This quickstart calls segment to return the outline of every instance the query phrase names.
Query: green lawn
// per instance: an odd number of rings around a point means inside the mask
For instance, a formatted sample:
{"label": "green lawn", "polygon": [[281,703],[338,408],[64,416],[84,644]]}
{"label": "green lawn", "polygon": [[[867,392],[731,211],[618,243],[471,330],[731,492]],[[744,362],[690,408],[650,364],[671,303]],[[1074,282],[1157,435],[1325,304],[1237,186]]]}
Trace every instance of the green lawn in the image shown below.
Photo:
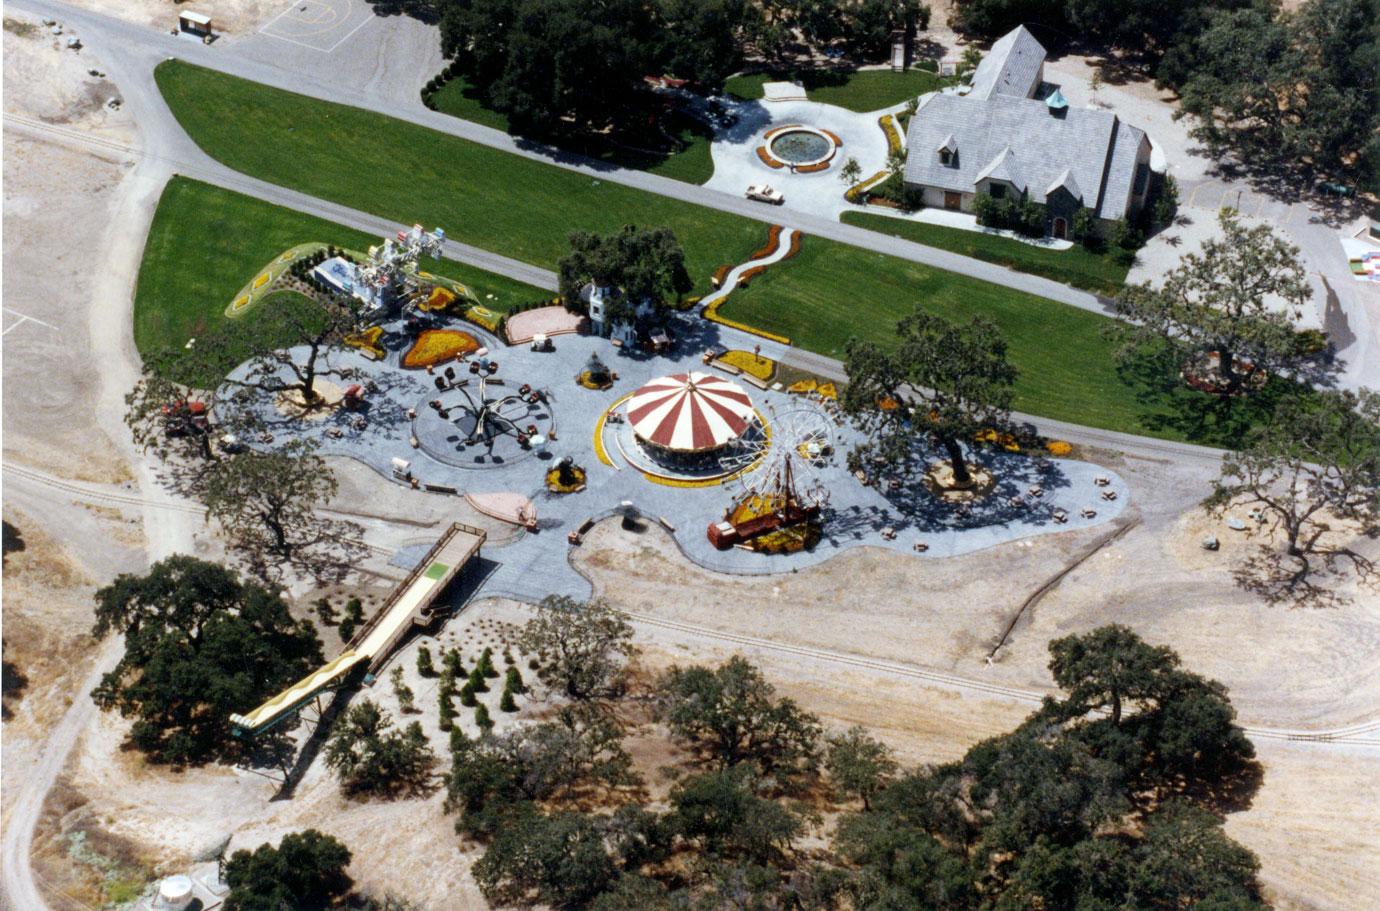
{"label": "green lawn", "polygon": [[[318,241],[361,250],[379,241],[378,237],[190,179],[175,176],[163,191],[147,238],[134,300],[134,334],[137,347],[144,356],[183,347],[189,339],[211,335],[228,321],[223,312],[238,291],[270,260],[295,244]],[[550,297],[550,292],[449,260],[422,264],[423,268],[459,280],[471,288],[486,307],[503,310]],[[252,309],[239,319],[254,319]],[[256,307],[272,305],[271,299],[258,303]]]}
{"label": "green lawn", "polygon": [[725,82],[725,91],[747,100],[763,98],[762,84],[771,81],[795,81],[804,86],[811,101],[835,105],[859,112],[867,112],[895,105],[951,84],[954,80],[941,77],[927,70],[913,68],[897,74],[889,70],[834,71],[828,70],[780,71],[735,76]]}
{"label": "green lawn", "polygon": [[752,220],[680,202],[546,164],[364,110],[324,102],[176,61],[161,63],[155,73],[165,98],[185,129],[204,150],[232,168],[325,199],[404,222],[443,227],[452,238],[551,269],[568,250],[568,233],[577,230],[611,232],[628,223],[672,228],[684,247],[688,269],[704,292],[717,265],[743,260],[765,238],[765,226]]}
{"label": "green lawn", "polygon": [[1217,400],[1185,388],[1176,378],[1155,387],[1120,374],[1114,357],[1115,343],[1102,335],[1109,318],[975,280],[816,237],[808,237],[796,259],[771,268],[731,295],[720,311],[726,317],[785,335],[797,346],[842,359],[847,338],[854,336],[886,346],[894,340],[895,322],[919,304],[930,312],[958,322],[984,315],[998,326],[1007,342],[1009,357],[1020,373],[1015,392],[1016,410],[1090,426],[1170,438],[1219,443],[1259,416],[1245,412],[1255,404],[1229,403],[1229,413],[1216,413]]}
{"label": "green lawn", "polygon": [[[605,141],[591,141],[580,143],[561,143],[562,147],[598,160],[623,167],[646,171],[689,183],[702,184],[712,177],[713,167],[710,151],[713,133],[708,126],[684,114],[673,112],[666,117],[667,128],[682,145],[681,151],[671,154],[662,154]],[[436,110],[505,132],[511,132],[507,116],[486,106],[469,82],[461,76],[449,81],[433,95],[432,100]]]}
{"label": "green lawn", "polygon": [[841,219],[846,223],[1006,266],[1019,271],[1038,275],[1099,294],[1114,296],[1124,285],[1129,266],[1110,253],[1095,253],[1080,245],[1064,251],[1037,247],[1008,238],[941,226],[904,220],[866,212],[845,212]]}
{"label": "green lawn", "polygon": [[[158,81],[174,113],[204,150],[233,169],[398,221],[443,226],[453,238],[549,268],[566,252],[570,230],[611,231],[624,224],[665,225],[675,231],[685,250],[688,270],[703,290],[718,264],[742,262],[765,238],[763,223],[595,179],[362,110],[326,103],[174,61],[158,67]],[[918,301],[953,319],[983,313],[1000,325],[1022,374],[1016,403],[1023,411],[1095,426],[1174,438],[1221,442],[1225,417],[1205,413],[1207,398],[1169,384],[1159,389],[1124,380],[1115,367],[1111,344],[1100,336],[1107,319],[1031,295],[852,247],[811,237],[797,259],[770,269],[727,303],[725,316],[790,336],[801,347],[838,357],[849,335],[887,340],[897,319]],[[218,216],[205,206],[189,205],[160,215],[150,240],[150,257],[171,246],[155,268],[146,257],[145,271],[160,276],[139,294],[148,296],[140,319],[148,322],[150,301],[178,312],[179,331],[162,330],[169,339],[195,333],[208,308],[218,309],[266,259],[298,238],[288,231],[268,242],[262,229],[206,224]],[[222,250],[221,256],[242,256],[245,265],[217,280],[215,295],[192,294],[168,273],[190,267],[208,271],[217,257],[201,245],[224,246],[232,236],[238,248],[261,244],[252,254]]]}

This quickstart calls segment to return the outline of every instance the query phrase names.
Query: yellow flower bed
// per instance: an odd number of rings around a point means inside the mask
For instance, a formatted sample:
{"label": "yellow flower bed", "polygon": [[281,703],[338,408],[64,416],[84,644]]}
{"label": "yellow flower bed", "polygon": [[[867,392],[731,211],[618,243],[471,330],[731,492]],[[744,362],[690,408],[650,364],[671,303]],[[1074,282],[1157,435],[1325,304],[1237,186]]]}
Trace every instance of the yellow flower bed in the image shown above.
{"label": "yellow flower bed", "polygon": [[503,315],[485,307],[476,305],[468,308],[463,316],[468,320],[493,333],[498,332],[498,325]]}
{"label": "yellow flower bed", "polygon": [[252,287],[256,290],[262,287],[269,282],[272,277],[269,272],[262,272],[254,281]]}
{"label": "yellow flower bed", "polygon": [[723,317],[718,314],[719,305],[727,298],[721,298],[706,307],[704,314],[705,318],[722,325],[786,345],[790,344],[789,338],[772,333]]}
{"label": "yellow flower bed", "polygon": [[1020,452],[1020,445],[1013,435],[1008,433],[1001,433],[994,429],[988,428],[975,433],[975,439],[979,442],[997,445],[1009,452]]}
{"label": "yellow flower bed", "polygon": [[890,175],[884,170],[878,172],[853,186],[845,192],[845,199],[851,203],[859,203],[863,201],[863,194],[874,185],[883,181]]}
{"label": "yellow flower bed", "polygon": [[787,391],[796,394],[807,394],[815,392],[818,388],[818,382],[813,378],[808,378],[796,382],[790,385]]}
{"label": "yellow flower bed", "polygon": [[736,349],[728,351],[717,360],[723,363],[737,368],[742,372],[765,382],[770,381],[776,372],[776,362],[770,358],[755,355],[751,352]]}
{"label": "yellow flower bed", "polygon": [[422,368],[454,360],[456,356],[471,353],[480,347],[478,340],[468,333],[457,330],[425,330],[416,339],[413,345],[402,360],[402,367],[411,369]]}
{"label": "yellow flower bed", "polygon": [[888,144],[889,153],[893,153],[899,151],[901,147],[901,140],[899,132],[897,128],[894,116],[889,113],[880,117],[878,123],[886,136]]}
{"label": "yellow flower bed", "polygon": [[1065,456],[1070,454],[1073,448],[1071,444],[1065,441],[1059,440],[1051,440],[1046,443],[1045,448],[1051,454],[1057,456]]}
{"label": "yellow flower bed", "polygon": [[586,485],[586,474],[584,469],[577,466],[572,466],[571,470],[573,482],[567,485],[562,483],[560,477],[560,471],[558,467],[550,469],[545,475],[545,484],[552,493],[565,494],[578,492],[584,489]]}
{"label": "yellow flower bed", "polygon": [[432,289],[426,301],[422,302],[418,307],[423,311],[442,311],[451,306],[456,301],[456,294],[442,287],[437,286]]}
{"label": "yellow flower bed", "polygon": [[367,355],[376,360],[380,360],[387,355],[380,343],[384,330],[381,325],[369,326],[360,332],[346,335],[343,341],[345,345],[359,349]]}

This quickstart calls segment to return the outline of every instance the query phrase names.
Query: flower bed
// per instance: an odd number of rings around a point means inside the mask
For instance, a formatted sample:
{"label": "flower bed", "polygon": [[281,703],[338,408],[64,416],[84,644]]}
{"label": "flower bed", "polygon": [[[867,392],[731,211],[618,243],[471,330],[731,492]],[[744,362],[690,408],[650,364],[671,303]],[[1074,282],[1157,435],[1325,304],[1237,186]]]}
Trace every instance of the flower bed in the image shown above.
{"label": "flower bed", "polygon": [[865,203],[865,194],[871,187],[885,180],[890,175],[884,170],[876,173],[870,177],[850,187],[844,194],[846,201],[856,204]]}
{"label": "flower bed", "polygon": [[554,493],[561,494],[575,493],[585,489],[587,477],[584,469],[578,466],[571,466],[568,470],[570,478],[563,482],[561,478],[562,470],[558,467],[554,467],[545,474],[545,483],[548,490]]}
{"label": "flower bed", "polygon": [[716,269],[713,275],[712,283],[715,288],[721,287],[729,274],[734,267],[734,264],[723,264]]}
{"label": "flower bed", "polygon": [[734,349],[728,351],[719,358],[718,362],[731,366],[764,382],[770,382],[776,373],[776,363],[773,359],[754,354],[744,350]]}
{"label": "flower bed", "polygon": [[767,243],[762,247],[757,249],[750,254],[747,261],[751,261],[764,258],[773,254],[778,249],[780,236],[783,229],[781,225],[777,224],[773,224],[769,226]]}
{"label": "flower bed", "polygon": [[830,166],[829,161],[822,161],[813,164],[796,166],[795,173],[814,173],[825,170]]}
{"label": "flower bed", "polygon": [[459,330],[441,329],[439,330],[424,330],[416,339],[402,361],[402,367],[409,369],[417,369],[432,366],[454,360],[457,356],[471,353],[479,348],[480,344],[474,336]]}
{"label": "flower bed", "polygon": [[467,308],[464,314],[465,319],[493,333],[497,333],[500,324],[503,320],[503,315],[487,308],[477,305]]}
{"label": "flower bed", "polygon": [[836,134],[831,131],[827,130],[821,128],[819,131],[831,139],[837,147],[841,147],[843,144],[841,139]]}
{"label": "flower bed", "polygon": [[381,360],[386,356],[386,352],[380,343],[384,330],[380,324],[366,328],[360,332],[346,335],[343,341],[345,345],[356,348],[373,360]]}
{"label": "flower bed", "polygon": [[1045,443],[1045,448],[1051,455],[1058,456],[1066,456],[1072,453],[1073,449],[1072,444],[1061,440],[1052,440]]}
{"label": "flower bed", "polygon": [[781,262],[788,260],[796,256],[800,251],[804,234],[797,230],[792,236],[788,250]]}
{"label": "flower bed", "polygon": [[759,265],[750,268],[741,273],[737,283],[737,287],[742,288],[748,287],[750,281],[758,275],[766,271],[767,265]]}
{"label": "flower bed", "polygon": [[427,299],[419,304],[419,309],[423,311],[442,311],[451,306],[457,299],[454,293],[444,288],[438,286],[433,288]]}
{"label": "flower bed", "polygon": [[902,146],[901,137],[896,125],[894,116],[890,114],[881,115],[878,122],[887,139],[889,153],[894,153],[900,150]]}
{"label": "flower bed", "polygon": [[765,146],[758,146],[755,151],[760,160],[768,166],[774,169],[780,169],[784,167],[784,164],[773,157]]}

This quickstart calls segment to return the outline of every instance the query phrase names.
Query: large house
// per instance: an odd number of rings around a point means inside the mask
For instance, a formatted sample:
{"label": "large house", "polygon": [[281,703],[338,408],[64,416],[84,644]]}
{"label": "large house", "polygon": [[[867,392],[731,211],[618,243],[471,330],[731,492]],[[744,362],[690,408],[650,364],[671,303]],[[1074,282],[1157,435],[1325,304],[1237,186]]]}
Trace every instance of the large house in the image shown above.
{"label": "large house", "polygon": [[1057,88],[1047,93],[1042,77],[1046,51],[1025,27],[1019,27],[998,40],[976,70],[967,94],[935,93],[924,99],[908,126],[905,185],[922,190],[924,205],[971,212],[976,195],[985,193],[997,198],[1027,198],[1047,207],[1046,231],[1059,238],[1071,236],[1074,215],[1080,207],[1090,209],[1100,228],[1135,215],[1144,204],[1150,185],[1150,143],[1144,131],[1124,123],[1111,112],[1071,107]]}

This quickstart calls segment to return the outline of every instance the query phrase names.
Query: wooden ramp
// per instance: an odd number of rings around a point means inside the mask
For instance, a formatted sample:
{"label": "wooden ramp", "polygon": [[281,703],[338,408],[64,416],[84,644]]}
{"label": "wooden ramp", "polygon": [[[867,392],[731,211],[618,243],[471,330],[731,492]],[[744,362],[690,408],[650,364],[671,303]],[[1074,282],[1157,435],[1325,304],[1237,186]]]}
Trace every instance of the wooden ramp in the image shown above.
{"label": "wooden ramp", "polygon": [[231,715],[232,727],[237,735],[253,735],[272,728],[324,690],[336,686],[361,665],[373,673],[383,664],[414,625],[425,625],[430,622],[434,603],[466,565],[477,556],[487,536],[483,530],[454,522],[404,580],[400,582],[374,616],[357,632],[341,655],[246,714]]}

